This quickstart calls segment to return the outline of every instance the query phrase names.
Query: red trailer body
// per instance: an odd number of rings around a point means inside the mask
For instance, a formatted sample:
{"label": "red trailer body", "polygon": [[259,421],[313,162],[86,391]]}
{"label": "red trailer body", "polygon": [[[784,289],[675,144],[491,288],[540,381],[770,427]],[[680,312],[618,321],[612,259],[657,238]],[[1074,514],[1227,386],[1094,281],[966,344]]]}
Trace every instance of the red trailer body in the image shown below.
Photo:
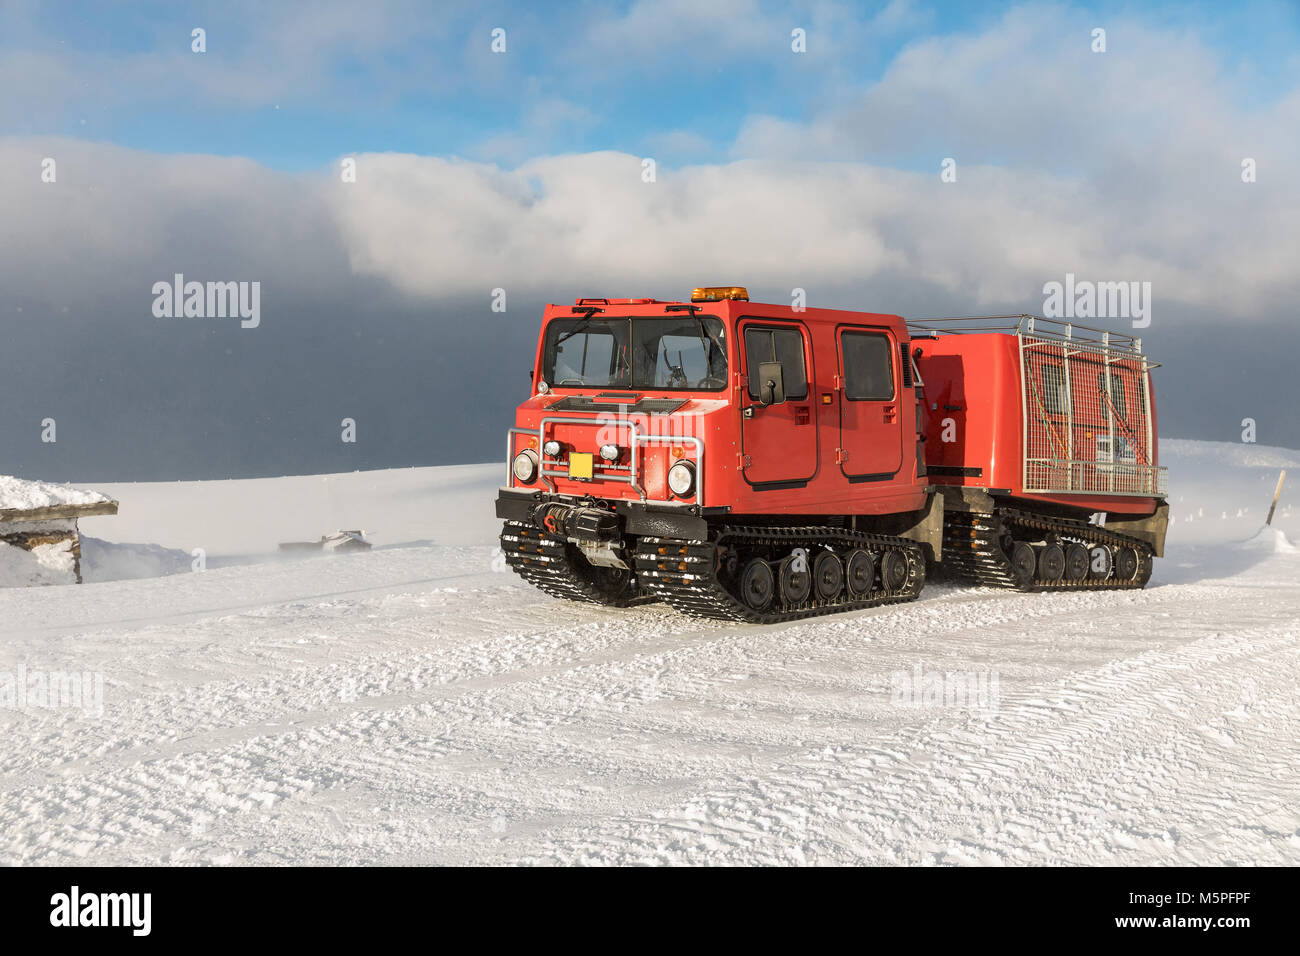
{"label": "red trailer body", "polygon": [[927,471],[934,484],[989,489],[1026,502],[1117,514],[1152,514],[1165,494],[1166,474],[1158,465],[1155,406],[1148,362],[1126,339],[1124,346],[1071,336],[1069,340],[1044,336],[1040,318],[1035,333],[970,332],[918,339],[913,349],[925,386]]}
{"label": "red trailer body", "polygon": [[[1026,589],[1143,586],[1151,573],[1152,557],[1162,555],[1168,514],[1165,469],[1159,466],[1155,405],[1149,363],[1136,337],[1028,316],[918,321],[911,323],[914,355],[924,384],[927,472],[945,501],[945,560],[963,577],[977,583]],[[1104,512],[1105,524],[1088,520]]]}

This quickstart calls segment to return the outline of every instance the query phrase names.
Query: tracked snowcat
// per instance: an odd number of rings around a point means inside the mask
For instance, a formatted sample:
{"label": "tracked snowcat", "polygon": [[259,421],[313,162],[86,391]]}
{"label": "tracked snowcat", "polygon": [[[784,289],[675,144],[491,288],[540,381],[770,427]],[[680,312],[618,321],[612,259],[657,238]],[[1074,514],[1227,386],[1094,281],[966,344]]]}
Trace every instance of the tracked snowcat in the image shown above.
{"label": "tracked snowcat", "polygon": [[[658,599],[692,615],[764,623],[910,600],[920,593],[929,566],[942,563],[975,583],[1022,588],[1143,586],[1163,542],[1163,473],[1154,464],[1154,412],[1141,349],[1088,348],[1106,376],[1108,402],[1084,413],[1080,390],[1054,393],[1066,426],[1051,419],[1051,434],[1075,434],[1078,442],[1040,455],[1023,395],[1042,393],[1040,353],[1022,356],[1035,330],[992,331],[934,321],[910,329],[897,315],[752,303],[740,287],[696,288],[689,302],[595,298],[545,307],[528,397],[507,436],[508,477],[496,500],[505,560],[528,581],[554,596],[623,607]],[[1117,381],[1142,415],[1116,423]],[[1069,331],[1060,361],[1072,364],[1084,343]],[[1113,515],[1104,527],[1087,521],[1096,510]],[[1142,443],[1130,433],[1139,423],[1148,430]]]}

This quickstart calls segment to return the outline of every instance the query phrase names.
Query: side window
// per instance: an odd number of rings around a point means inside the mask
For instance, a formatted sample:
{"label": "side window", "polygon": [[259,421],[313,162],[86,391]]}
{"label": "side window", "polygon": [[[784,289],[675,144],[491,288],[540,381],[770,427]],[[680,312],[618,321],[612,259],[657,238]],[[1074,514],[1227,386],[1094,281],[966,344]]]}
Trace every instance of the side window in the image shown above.
{"label": "side window", "polygon": [[[1116,372],[1112,372],[1110,394],[1114,412],[1120,420],[1126,420],[1127,414],[1126,399],[1122,376]],[[1104,397],[1106,390],[1106,372],[1100,372],[1097,379],[1099,392],[1103,395],[1103,404],[1105,405]]]}
{"label": "side window", "polygon": [[798,329],[782,328],[748,327],[744,335],[749,396],[753,399],[759,399],[758,369],[761,363],[778,361],[782,363],[785,393],[787,400],[801,400],[807,397],[808,391],[804,355],[803,335]]}
{"label": "side window", "polygon": [[841,334],[843,362],[845,399],[852,401],[881,401],[894,399],[894,385],[892,363],[892,350],[888,336],[882,334],[846,331]]}
{"label": "side window", "polygon": [[1041,368],[1042,398],[1045,410],[1050,414],[1062,415],[1067,413],[1066,392],[1062,365],[1052,364],[1043,364]]}

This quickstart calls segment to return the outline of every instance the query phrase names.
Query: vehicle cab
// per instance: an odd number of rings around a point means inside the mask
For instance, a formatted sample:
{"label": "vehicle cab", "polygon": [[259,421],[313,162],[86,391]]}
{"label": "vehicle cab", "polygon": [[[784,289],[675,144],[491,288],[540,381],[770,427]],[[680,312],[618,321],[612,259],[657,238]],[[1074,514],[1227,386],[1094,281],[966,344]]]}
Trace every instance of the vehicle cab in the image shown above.
{"label": "vehicle cab", "polygon": [[725,492],[708,487],[707,456],[720,455],[735,441],[734,422],[727,413],[732,403],[736,362],[729,319],[717,306],[722,299],[698,289],[698,300],[687,303],[649,299],[580,298],[571,306],[547,305],[531,376],[531,395],[519,408],[507,444],[509,471],[498,505],[499,516],[522,520],[539,503],[584,503],[631,520],[631,534],[642,526],[663,529],[665,522],[700,532],[705,505],[725,500]]}
{"label": "vehicle cab", "polygon": [[581,298],[572,305],[546,306],[531,378],[531,396],[520,406],[508,439],[509,472],[497,506],[500,518],[533,521],[538,503],[582,504],[619,516],[600,520],[631,534],[652,533],[704,538],[707,517],[719,515],[883,515],[914,511],[926,505],[926,489],[919,455],[914,377],[905,325],[899,316],[752,303],[741,287],[707,287],[694,290],[690,302],[632,299]]}

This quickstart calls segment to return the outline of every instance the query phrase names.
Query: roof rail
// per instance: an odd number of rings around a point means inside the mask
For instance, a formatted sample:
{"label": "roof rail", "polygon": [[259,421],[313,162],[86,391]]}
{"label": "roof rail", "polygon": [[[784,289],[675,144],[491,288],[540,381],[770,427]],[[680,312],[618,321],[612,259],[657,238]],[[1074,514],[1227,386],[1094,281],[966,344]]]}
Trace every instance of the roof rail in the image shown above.
{"label": "roof rail", "polygon": [[905,321],[910,333],[947,334],[1001,332],[1100,347],[1107,350],[1142,355],[1142,341],[1140,337],[1051,318],[1027,314],[925,318]]}

